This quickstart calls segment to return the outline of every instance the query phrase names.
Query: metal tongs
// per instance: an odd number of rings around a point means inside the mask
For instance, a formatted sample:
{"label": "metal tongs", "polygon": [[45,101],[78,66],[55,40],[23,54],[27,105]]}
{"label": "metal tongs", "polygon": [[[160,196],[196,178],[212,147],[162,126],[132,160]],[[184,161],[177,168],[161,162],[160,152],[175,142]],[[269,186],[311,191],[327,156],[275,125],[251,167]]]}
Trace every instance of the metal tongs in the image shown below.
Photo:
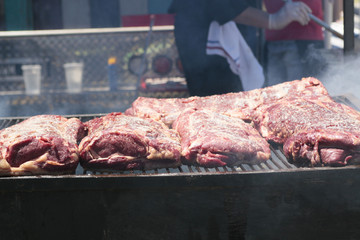
{"label": "metal tongs", "polygon": [[[338,37],[342,39],[344,39],[344,35],[335,30],[328,25],[327,23],[315,16],[311,13],[309,13],[309,15],[310,19],[314,21],[316,23],[321,26],[325,29],[333,34]],[[283,0],[283,2],[292,2],[292,0]]]}
{"label": "metal tongs", "polygon": [[322,26],[322,27],[336,36],[342,39],[344,39],[344,35],[338,32],[332,28],[325,22],[313,15],[314,14],[309,13],[309,15],[310,19],[311,19],[316,23]]}

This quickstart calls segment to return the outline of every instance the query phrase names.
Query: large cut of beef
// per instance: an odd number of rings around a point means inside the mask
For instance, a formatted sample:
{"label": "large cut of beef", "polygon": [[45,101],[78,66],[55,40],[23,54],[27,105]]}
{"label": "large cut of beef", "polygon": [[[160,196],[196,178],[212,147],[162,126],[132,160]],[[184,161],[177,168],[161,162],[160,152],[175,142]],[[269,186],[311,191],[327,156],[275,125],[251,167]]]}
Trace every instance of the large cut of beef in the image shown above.
{"label": "large cut of beef", "polygon": [[203,110],[187,109],[180,114],[173,124],[173,128],[180,134],[181,139],[182,155],[186,164],[197,164],[206,167],[235,166],[244,163],[253,164],[263,162],[269,159],[270,155],[270,150],[269,145],[251,125],[238,118],[234,118],[207,110]]}
{"label": "large cut of beef", "polygon": [[270,87],[244,92],[231,93],[219,95],[215,95],[204,97],[177,98],[161,99],[141,97],[134,101],[131,108],[125,111],[126,114],[145,118],[150,118],[163,121],[169,127],[181,112],[188,108],[205,109],[231,116],[240,118],[244,120],[251,121],[253,117],[255,109],[265,103],[276,101],[289,96],[298,96],[302,97],[307,96],[328,96],[328,92],[319,80],[311,77],[298,80],[283,83]]}
{"label": "large cut of beef", "polygon": [[80,120],[76,118],[72,118],[68,119],[57,115],[37,115],[29,118],[19,123],[0,131],[0,175],[21,175],[44,174],[53,174],[74,173],[79,161],[77,142],[84,136],[84,126]]}
{"label": "large cut of beef", "polygon": [[325,97],[321,98],[317,97],[299,97],[291,98],[289,97],[263,106],[257,109],[257,116],[254,122],[256,127],[264,138],[270,141],[283,144],[285,154],[291,162],[301,166],[306,165],[319,166],[323,165],[340,166],[357,162],[360,160],[360,113],[349,107],[334,101],[330,98]]}
{"label": "large cut of beef", "polygon": [[[298,123],[296,119],[302,118],[302,115],[310,114],[312,116],[313,112],[312,108],[301,110],[295,106],[306,100],[314,102],[314,99],[320,102],[327,102],[335,104],[329,95],[323,84],[317,78],[308,77],[300,80],[296,80],[260,89],[256,89],[251,91],[209,96],[207,97],[197,97],[173,99],[138,98],[133,104],[131,108],[126,111],[126,114],[159,120],[170,126],[174,121],[185,109],[190,108],[201,110],[206,110],[241,119],[248,122],[253,122],[256,127],[266,140],[280,144],[284,144],[286,140],[304,128],[304,122]],[[321,163],[335,165],[335,162],[343,161],[344,164],[349,161],[349,158],[344,159],[330,160],[329,157]],[[307,157],[302,156],[300,162],[310,161],[314,165],[319,164],[319,161],[311,160]],[[314,125],[313,122],[319,122],[320,119],[313,119],[310,125]],[[300,159],[293,154],[289,154],[295,159]],[[273,121],[268,121],[269,118],[273,118]],[[294,107],[292,102],[290,101],[294,101]],[[296,112],[296,114],[291,113]],[[310,156],[310,154],[305,155]]]}
{"label": "large cut of beef", "polygon": [[155,120],[164,122],[166,125],[170,126],[180,113],[183,110],[188,107],[194,107],[195,101],[198,97],[182,98],[166,98],[162,99],[154,98],[143,97],[139,97],[132,103],[132,107],[126,110],[125,113],[127,115],[135,116],[143,118],[150,118]]}
{"label": "large cut of beef", "polygon": [[177,133],[169,128],[161,122],[150,119],[144,119],[125,115],[121,113],[112,113],[102,117],[93,119],[85,123],[88,130],[88,135],[81,142],[79,146],[81,159],[80,162],[85,169],[94,170],[118,171],[135,169],[141,170],[170,167],[178,167],[181,163],[181,150],[179,137]]}

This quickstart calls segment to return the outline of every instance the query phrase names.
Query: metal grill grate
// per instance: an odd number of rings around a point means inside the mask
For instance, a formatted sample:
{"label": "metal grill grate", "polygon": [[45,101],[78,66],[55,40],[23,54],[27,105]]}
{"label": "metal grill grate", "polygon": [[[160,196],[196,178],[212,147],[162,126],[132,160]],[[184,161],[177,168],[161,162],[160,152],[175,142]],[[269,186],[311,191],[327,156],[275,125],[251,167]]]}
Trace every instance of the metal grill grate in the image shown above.
{"label": "metal grill grate", "polygon": [[281,171],[294,170],[299,168],[294,165],[289,163],[283,153],[281,147],[277,146],[271,146],[271,158],[264,163],[251,165],[252,164],[241,164],[235,167],[219,167],[209,168],[197,166],[187,165],[183,165],[176,168],[166,168],[150,170],[142,170],[144,171],[136,170],[113,172],[107,172],[89,171],[83,170],[80,165],[77,170],[77,174],[100,175],[108,175],[119,174],[128,176],[131,175],[148,175],[177,174],[175,175],[182,174],[184,175],[189,174],[200,174],[223,173],[236,173],[253,172],[276,171]]}

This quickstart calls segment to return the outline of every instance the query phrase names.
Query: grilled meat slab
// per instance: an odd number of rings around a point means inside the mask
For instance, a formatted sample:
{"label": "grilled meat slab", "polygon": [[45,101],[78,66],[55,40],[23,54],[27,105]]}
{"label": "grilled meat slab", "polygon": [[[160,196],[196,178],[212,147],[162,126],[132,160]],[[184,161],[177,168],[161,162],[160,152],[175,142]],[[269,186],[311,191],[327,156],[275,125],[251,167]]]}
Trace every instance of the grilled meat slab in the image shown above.
{"label": "grilled meat slab", "polygon": [[291,82],[287,82],[273,86],[261,89],[257,89],[245,92],[230,93],[221,95],[216,95],[204,97],[177,98],[161,99],[140,97],[133,102],[132,107],[126,110],[125,114],[136,116],[143,118],[150,118],[162,121],[169,126],[171,126],[173,122],[181,112],[188,108],[204,109],[224,114],[229,116],[236,117],[249,121],[253,120],[254,112],[261,105],[282,99],[289,96],[300,96],[298,97],[309,96],[328,95],[327,91],[321,82],[317,79],[309,77],[301,80],[296,80]]}
{"label": "grilled meat slab", "polygon": [[360,141],[360,113],[353,109],[343,104],[337,103],[330,98],[325,97],[321,98],[316,97],[306,98],[286,98],[271,104],[264,105],[257,110],[257,118],[254,124],[264,138],[270,141],[283,144],[284,151],[289,160],[298,165],[306,165],[319,166],[323,165],[342,166],[359,161]]}
{"label": "grilled meat slab", "polygon": [[115,170],[115,171],[136,169],[141,170],[168,167],[176,167],[181,164],[180,157],[181,148],[178,134],[174,131],[169,129],[164,123],[149,119],[143,119],[131,116],[127,116],[121,113],[112,113],[102,117],[93,119],[85,123],[88,130],[88,135],[81,142],[79,146],[81,159],[80,162],[85,169],[92,170],[104,170],[108,171]]}
{"label": "grilled meat slab", "polygon": [[[245,92],[232,93],[205,97],[196,97],[177,99],[168,99],[138,98],[133,104],[131,108],[126,111],[126,114],[137,116],[144,118],[151,118],[162,121],[169,126],[173,123],[178,116],[188,108],[210,111],[251,122],[255,125],[257,129],[266,140],[284,145],[285,141],[308,126],[301,120],[308,113],[311,124],[316,121],[320,124],[322,115],[318,111],[319,116],[313,113],[315,108],[308,107],[306,110],[295,106],[308,103],[304,100],[313,100],[312,102],[320,101],[335,104],[329,95],[323,84],[316,78],[309,77],[264,88]],[[328,162],[332,164],[343,161],[345,165],[345,158],[340,161],[338,156],[336,160],[331,160],[327,157],[328,161],[324,158],[324,163]],[[316,165],[320,163],[312,160],[312,165]],[[300,162],[305,162],[303,156]],[[293,155],[289,151],[288,156]],[[293,159],[299,159],[294,155]],[[340,156],[342,154],[332,154]],[[322,154],[328,156],[331,154]],[[307,158],[306,162],[311,160]],[[304,154],[309,156],[312,154]]]}
{"label": "grilled meat slab", "polygon": [[268,160],[270,156],[270,149],[268,144],[251,125],[238,118],[234,118],[207,110],[203,110],[187,109],[181,113],[172,126],[180,135],[181,139],[182,155],[186,164],[197,164],[206,167],[235,166],[244,163],[254,164]]}
{"label": "grilled meat slab", "polygon": [[0,175],[21,175],[44,174],[55,174],[74,173],[79,161],[77,141],[84,136],[84,127],[82,123],[79,119],[75,118],[68,119],[57,115],[37,115],[29,118],[19,123],[0,131]]}

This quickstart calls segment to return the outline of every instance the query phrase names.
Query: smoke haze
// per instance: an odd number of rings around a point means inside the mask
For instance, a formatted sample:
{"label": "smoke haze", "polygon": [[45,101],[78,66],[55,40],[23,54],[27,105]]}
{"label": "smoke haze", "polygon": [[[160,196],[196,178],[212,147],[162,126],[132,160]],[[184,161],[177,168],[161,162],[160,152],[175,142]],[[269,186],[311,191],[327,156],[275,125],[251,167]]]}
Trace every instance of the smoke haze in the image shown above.
{"label": "smoke haze", "polygon": [[318,77],[323,83],[329,92],[331,96],[345,95],[350,93],[354,95],[355,97],[360,98],[360,56],[349,56],[344,58],[340,57],[334,57],[335,59],[328,59],[329,64],[326,71],[322,75]]}

